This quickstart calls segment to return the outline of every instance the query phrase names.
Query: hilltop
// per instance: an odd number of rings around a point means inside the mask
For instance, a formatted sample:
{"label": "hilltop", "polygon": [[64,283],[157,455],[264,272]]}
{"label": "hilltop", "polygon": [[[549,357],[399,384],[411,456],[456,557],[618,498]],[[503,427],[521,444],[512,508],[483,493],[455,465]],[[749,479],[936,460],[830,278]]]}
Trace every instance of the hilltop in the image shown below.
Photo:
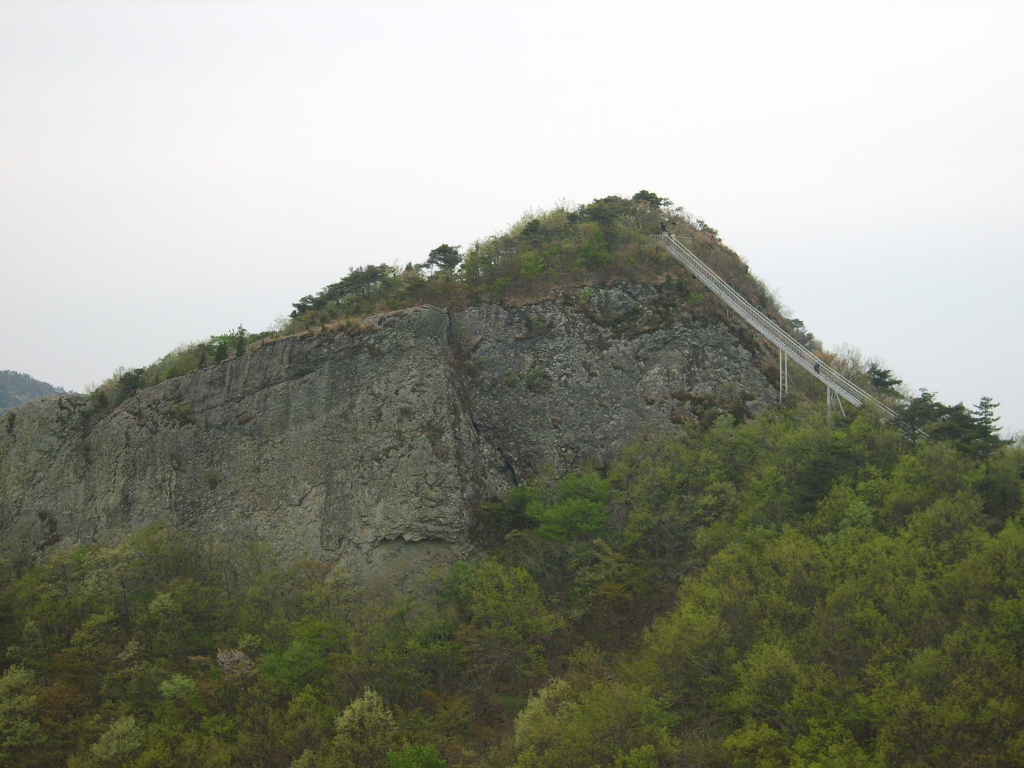
{"label": "hilltop", "polygon": [[712,317],[726,317],[728,312],[648,236],[665,230],[687,239],[696,253],[749,300],[799,338],[815,343],[800,322],[783,317],[771,292],[751,272],[745,261],[723,243],[716,230],[666,199],[643,189],[628,199],[612,195],[581,206],[529,212],[506,230],[471,244],[467,249],[443,243],[430,251],[422,262],[408,262],[403,268],[380,263],[354,268],[339,280],[295,301],[285,324],[278,330],[252,334],[241,327],[199,343],[183,345],[147,367],[119,371],[92,392],[92,402],[106,408],[143,388],[215,364],[267,340],[345,326],[358,327],[366,316],[424,305],[454,310],[487,303],[510,307],[540,301],[555,295],[623,282],[657,284],[675,279],[690,289],[685,299],[693,311]]}
{"label": "hilltop", "polygon": [[[506,230],[462,248],[444,243],[430,250],[423,262],[408,261],[403,268],[382,264],[352,268],[346,276],[293,303],[287,320],[276,330],[253,334],[240,327],[202,342],[182,345],[145,368],[121,369],[89,394],[89,402],[101,414],[140,390],[241,355],[275,339],[342,329],[352,334],[368,326],[365,317],[427,305],[455,312],[471,307],[491,304],[511,309],[559,297],[591,295],[594,289],[622,284],[646,284],[673,295],[672,302],[688,314],[730,325],[740,337],[758,337],[662,247],[650,239],[653,234],[669,233],[686,243],[695,256],[765,317],[835,371],[883,403],[885,411],[897,419],[908,434],[931,435],[975,444],[975,450],[988,451],[999,442],[995,402],[986,396],[974,407],[944,404],[925,388],[915,395],[902,387],[903,382],[876,360],[863,358],[857,349],[828,352],[799,318],[785,316],[774,296],[740,255],[727,246],[715,228],[653,192],[642,190],[631,197],[608,196],[587,204],[527,212]],[[787,385],[779,403],[819,396],[821,388],[800,370],[786,368]],[[768,381],[779,382],[779,362],[764,356],[757,364]]]}

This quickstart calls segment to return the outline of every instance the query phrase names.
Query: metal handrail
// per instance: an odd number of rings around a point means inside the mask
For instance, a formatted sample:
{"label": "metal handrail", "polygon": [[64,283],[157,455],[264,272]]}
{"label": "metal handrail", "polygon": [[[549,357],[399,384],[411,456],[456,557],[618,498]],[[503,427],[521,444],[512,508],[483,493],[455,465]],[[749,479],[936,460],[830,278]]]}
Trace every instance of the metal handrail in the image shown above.
{"label": "metal handrail", "polygon": [[855,406],[860,406],[867,402],[882,412],[884,416],[899,422],[899,415],[889,406],[876,398],[815,355],[787,332],[775,321],[751,303],[705,264],[674,235],[670,233],[651,235],[652,239],[660,243],[700,281],[768,340],[829,388]]}

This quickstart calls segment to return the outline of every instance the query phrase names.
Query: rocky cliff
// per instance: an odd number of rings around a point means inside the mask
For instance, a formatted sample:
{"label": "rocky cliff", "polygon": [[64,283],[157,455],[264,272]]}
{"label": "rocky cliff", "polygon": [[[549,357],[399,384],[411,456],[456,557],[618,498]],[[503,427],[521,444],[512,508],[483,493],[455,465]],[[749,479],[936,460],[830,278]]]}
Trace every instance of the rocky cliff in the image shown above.
{"label": "rocky cliff", "polygon": [[602,464],[645,430],[663,430],[722,408],[756,410],[775,396],[759,367],[762,352],[743,330],[725,320],[694,316],[662,286],[623,285],[587,289],[518,307],[483,305],[461,310],[421,307],[371,317],[362,324],[273,340],[234,358],[142,391],[110,413],[98,414],[85,398],[62,394],[27,403],[8,414],[0,425],[0,536],[8,553],[38,552],[62,540],[102,540],[152,520],[241,541],[259,538],[284,557],[338,558],[363,577],[413,572],[458,557],[468,549],[467,532],[474,503],[526,478]]}

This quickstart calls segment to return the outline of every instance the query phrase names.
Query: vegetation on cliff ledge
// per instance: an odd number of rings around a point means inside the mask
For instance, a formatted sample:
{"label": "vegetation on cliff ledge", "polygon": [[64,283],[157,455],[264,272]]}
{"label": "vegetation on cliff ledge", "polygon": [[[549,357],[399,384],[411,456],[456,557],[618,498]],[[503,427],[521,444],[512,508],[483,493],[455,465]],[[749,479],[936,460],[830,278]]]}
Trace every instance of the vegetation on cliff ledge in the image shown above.
{"label": "vegetation on cliff ledge", "polygon": [[453,307],[486,302],[521,302],[548,295],[553,291],[619,281],[658,282],[668,274],[687,275],[664,250],[652,243],[649,236],[665,230],[692,240],[694,251],[756,304],[772,313],[779,312],[769,291],[752,275],[741,258],[722,244],[715,230],[665,199],[645,190],[628,199],[615,196],[598,199],[584,206],[560,206],[547,211],[529,212],[505,232],[473,244],[463,256],[458,246],[443,244],[430,252],[425,262],[397,268],[382,264],[352,269],[346,277],[294,303],[289,330],[304,329],[345,317],[358,317],[374,312],[425,303]]}
{"label": "vegetation on cliff ledge", "polygon": [[[337,281],[293,303],[289,320],[278,330],[252,334],[242,328],[177,348],[148,367],[118,371],[90,394],[95,405],[110,408],[141,389],[243,353],[251,344],[275,337],[336,327],[361,328],[360,319],[372,314],[426,304],[457,309],[479,303],[522,303],[547,297],[558,291],[586,290],[588,286],[618,282],[659,282],[670,276],[690,284],[695,298],[703,297],[702,287],[661,248],[652,243],[649,236],[665,230],[689,239],[690,246],[709,266],[787,328],[793,327],[781,314],[770,291],[751,274],[743,259],[723,245],[716,230],[665,199],[643,189],[628,199],[612,195],[581,206],[559,206],[550,210],[529,212],[504,232],[473,244],[463,255],[459,246],[443,244],[431,250],[422,263],[410,262],[403,267],[381,264],[356,267]],[[708,299],[705,309],[711,313],[722,311]]]}

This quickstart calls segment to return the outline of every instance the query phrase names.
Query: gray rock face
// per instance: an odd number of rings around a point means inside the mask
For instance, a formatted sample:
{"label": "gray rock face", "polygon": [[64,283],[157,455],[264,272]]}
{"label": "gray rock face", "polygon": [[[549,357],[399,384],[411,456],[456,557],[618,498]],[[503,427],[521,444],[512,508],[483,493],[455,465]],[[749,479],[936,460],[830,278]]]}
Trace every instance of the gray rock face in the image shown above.
{"label": "gray rock face", "polygon": [[160,521],[198,533],[264,541],[283,558],[339,559],[363,578],[405,575],[450,561],[466,553],[469,518],[475,503],[534,476],[601,465],[645,429],[665,430],[694,415],[693,403],[714,400],[756,410],[774,395],[733,327],[696,320],[662,300],[654,286],[597,288],[517,308],[486,305],[455,312],[425,306],[368,318],[360,330],[341,329],[274,340],[235,358],[144,390],[100,419],[80,396],[59,395],[25,403],[0,423],[0,542],[8,552],[40,551],[62,539],[85,541],[116,536],[144,523]]}

